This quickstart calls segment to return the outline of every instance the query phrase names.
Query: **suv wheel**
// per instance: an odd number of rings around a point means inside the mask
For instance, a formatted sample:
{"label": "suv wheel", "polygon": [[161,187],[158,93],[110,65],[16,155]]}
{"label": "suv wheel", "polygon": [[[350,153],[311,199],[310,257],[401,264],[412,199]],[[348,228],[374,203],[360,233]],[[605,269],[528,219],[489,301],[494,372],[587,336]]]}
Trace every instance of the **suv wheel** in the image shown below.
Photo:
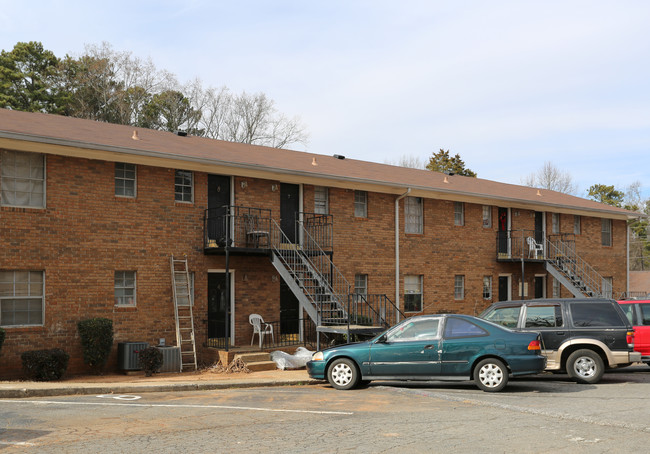
{"label": "suv wheel", "polygon": [[593,384],[600,381],[604,372],[604,364],[602,359],[594,350],[584,349],[574,351],[567,359],[566,367],[568,375],[579,383]]}

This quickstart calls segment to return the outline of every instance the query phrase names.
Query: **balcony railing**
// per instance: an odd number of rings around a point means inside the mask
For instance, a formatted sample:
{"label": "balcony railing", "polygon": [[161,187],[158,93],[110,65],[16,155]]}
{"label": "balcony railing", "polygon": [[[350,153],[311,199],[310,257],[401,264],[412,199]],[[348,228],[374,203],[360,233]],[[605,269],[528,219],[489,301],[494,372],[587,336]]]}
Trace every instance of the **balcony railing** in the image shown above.
{"label": "balcony railing", "polygon": [[[279,233],[274,231],[278,226],[272,222],[271,210],[253,207],[235,206],[224,206],[206,210],[204,218],[204,234],[205,248],[221,248],[226,246],[226,237],[230,240],[229,247],[238,248],[270,249],[273,238],[277,238]],[[331,215],[312,213],[296,213],[296,221],[295,228],[302,242],[302,250],[306,252],[313,251],[331,253],[333,249],[333,224]],[[304,230],[307,235],[299,231]]]}
{"label": "balcony railing", "polygon": [[509,230],[497,232],[496,241],[497,258],[500,260],[544,260],[546,253],[546,246],[542,231],[519,229],[521,230]]}
{"label": "balcony railing", "polygon": [[227,239],[229,239],[229,246],[235,248],[243,248],[266,249],[270,248],[271,222],[271,210],[258,208],[228,205],[217,208],[212,208],[205,211],[204,221],[205,243],[205,248],[218,248],[225,247]]}
{"label": "balcony railing", "polygon": [[266,322],[273,327],[273,337],[269,334],[264,334],[262,348],[265,349],[270,349],[282,347],[299,346],[309,347],[314,350],[317,342],[316,327],[314,322],[308,318]]}

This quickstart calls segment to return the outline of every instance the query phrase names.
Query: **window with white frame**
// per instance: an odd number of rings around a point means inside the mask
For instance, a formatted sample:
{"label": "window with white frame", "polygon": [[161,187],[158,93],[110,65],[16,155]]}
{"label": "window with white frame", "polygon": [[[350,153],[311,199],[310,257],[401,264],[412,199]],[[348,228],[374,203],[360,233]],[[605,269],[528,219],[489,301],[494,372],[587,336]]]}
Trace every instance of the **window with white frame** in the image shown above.
{"label": "window with white frame", "polygon": [[190,203],[193,202],[193,172],[185,170],[175,170],[175,201],[182,202],[186,202]]}
{"label": "window with white frame", "polygon": [[45,158],[43,154],[3,150],[0,155],[0,185],[1,191],[0,204],[4,206],[39,208],[45,208]]}
{"label": "window with white frame", "polygon": [[114,285],[115,305],[120,306],[136,306],[136,271],[115,271]]}
{"label": "window with white frame", "polygon": [[[328,203],[328,188],[321,186],[314,186],[314,213],[319,214],[328,214],[329,210]],[[355,205],[355,214],[356,212],[356,203]],[[355,203],[356,201],[356,195],[355,197]]]}
{"label": "window with white frame", "polygon": [[491,206],[483,206],[482,209],[483,214],[482,215],[482,222],[483,228],[491,228],[492,226],[492,211]]}
{"label": "window with white frame", "polygon": [[367,274],[355,274],[354,293],[360,295],[367,296],[367,292],[368,276]]}
{"label": "window with white frame", "polygon": [[492,276],[484,276],[483,279],[483,299],[486,300],[491,300],[492,298]]}
{"label": "window with white frame", "polygon": [[464,226],[464,203],[462,202],[454,202],[454,225],[459,226]]}
{"label": "window with white frame", "polygon": [[405,233],[415,234],[419,234],[423,233],[423,202],[421,197],[405,197]]}
{"label": "window with white frame", "polygon": [[578,235],[581,234],[581,216],[579,215],[574,215],[574,234]]}
{"label": "window with white frame", "polygon": [[612,298],[613,296],[613,277],[603,277],[602,284],[602,293],[603,297],[608,298]]}
{"label": "window with white frame", "polygon": [[555,298],[560,298],[560,288],[561,284],[560,281],[554,278],[553,277],[552,288],[552,297]]}
{"label": "window with white frame", "polygon": [[423,280],[421,275],[404,275],[404,312],[422,312],[422,284]]}
{"label": "window with white frame", "polygon": [[115,195],[122,197],[136,197],[136,168],[135,164],[121,163],[115,163]]}
{"label": "window with white frame", "polygon": [[354,197],[354,213],[355,217],[363,218],[367,218],[367,192],[365,191],[355,190]]}
{"label": "window with white frame", "polygon": [[26,326],[43,325],[44,313],[44,271],[3,271],[0,271],[0,326]]}
{"label": "window with white frame", "polygon": [[454,281],[454,299],[457,300],[463,300],[465,297],[465,276],[463,275],[456,275]]}
{"label": "window with white frame", "polygon": [[559,234],[560,232],[560,217],[559,213],[552,213],[552,233],[555,234]]}
{"label": "window with white frame", "polygon": [[602,246],[612,246],[612,224],[611,219],[602,219],[601,224],[601,242]]}

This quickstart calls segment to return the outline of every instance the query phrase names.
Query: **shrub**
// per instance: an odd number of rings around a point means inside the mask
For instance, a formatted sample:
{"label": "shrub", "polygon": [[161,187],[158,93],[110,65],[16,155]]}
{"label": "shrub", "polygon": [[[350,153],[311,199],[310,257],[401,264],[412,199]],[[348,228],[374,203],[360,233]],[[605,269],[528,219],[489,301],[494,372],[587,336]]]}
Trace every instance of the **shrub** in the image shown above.
{"label": "shrub", "polygon": [[2,328],[0,328],[0,351],[1,351],[3,343],[5,339],[5,330]]}
{"label": "shrub", "polygon": [[149,347],[139,352],[139,362],[140,366],[145,372],[145,376],[150,376],[154,373],[158,371],[161,367],[163,363],[163,354],[158,348],[154,347]]}
{"label": "shrub", "polygon": [[69,355],[62,349],[56,348],[47,350],[36,350],[24,352],[21,356],[23,369],[28,378],[37,381],[42,381],[59,380],[65,373],[68,365]]}
{"label": "shrub", "polygon": [[84,362],[92,368],[95,373],[101,373],[107,363],[113,343],[113,321],[105,318],[93,318],[79,321],[77,325],[81,340]]}

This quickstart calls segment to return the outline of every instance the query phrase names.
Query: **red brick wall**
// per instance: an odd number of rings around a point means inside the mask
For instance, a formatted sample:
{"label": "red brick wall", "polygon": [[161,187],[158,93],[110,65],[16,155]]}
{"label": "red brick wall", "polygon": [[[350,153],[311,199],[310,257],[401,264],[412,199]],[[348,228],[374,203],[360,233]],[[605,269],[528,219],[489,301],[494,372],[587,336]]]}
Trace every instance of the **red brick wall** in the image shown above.
{"label": "red brick wall", "polygon": [[[114,197],[114,163],[47,155],[47,209],[0,208],[0,270],[43,270],[46,274],[44,327],[6,328],[7,336],[0,354],[0,379],[20,375],[20,354],[26,350],[60,347],[71,353],[70,374],[85,372],[76,326],[78,320],[98,316],[114,320],[115,341],[145,341],[155,345],[163,337],[169,346],[175,344],[175,334],[169,256],[187,254],[191,269],[195,274],[195,325],[200,357],[206,357],[207,321],[207,271],[225,269],[225,257],[203,254],[203,217],[207,202],[207,173],[194,172],[194,203],[174,202],[174,170],[137,165],[137,198]],[[454,226],[454,202],[424,199],[424,234],[404,235],[404,202],[400,202],[400,294],[404,288],[404,274],[416,274],[424,276],[423,313],[452,312],[475,314],[492,302],[482,299],[482,276],[493,276],[493,300],[497,298],[498,274],[512,273],[513,297],[517,295],[521,265],[496,262],[497,207],[492,207],[492,228],[482,228],[482,205],[465,203],[465,226]],[[368,274],[368,293],[384,293],[395,301],[395,277],[394,195],[368,193],[368,218],[354,218],[354,190],[329,188],[329,207],[334,220],[334,261],[352,285],[356,273]],[[252,331],[248,319],[250,313],[259,313],[267,320],[279,320],[280,278],[266,256],[234,256],[229,263],[235,279],[235,332],[237,345],[250,345]],[[625,291],[626,226],[624,221],[614,221],[614,246],[600,247],[600,219],[582,217],[582,234],[576,239],[579,252],[604,274],[613,276],[615,292]],[[235,205],[272,209],[272,217],[279,219],[280,181],[236,177],[234,181]],[[137,271],[137,304],[134,309],[114,306],[114,271]],[[512,229],[533,228],[532,211],[521,210],[512,217]],[[465,275],[465,299],[454,301],[454,275]],[[304,212],[313,212],[313,185],[303,185]],[[545,274],[542,265],[526,265],[526,280],[532,293],[534,274]],[[573,231],[573,216],[562,215],[562,230]],[[116,347],[107,368],[116,369]],[[551,295],[551,278],[546,293]],[[546,229],[550,233],[550,214]]]}

